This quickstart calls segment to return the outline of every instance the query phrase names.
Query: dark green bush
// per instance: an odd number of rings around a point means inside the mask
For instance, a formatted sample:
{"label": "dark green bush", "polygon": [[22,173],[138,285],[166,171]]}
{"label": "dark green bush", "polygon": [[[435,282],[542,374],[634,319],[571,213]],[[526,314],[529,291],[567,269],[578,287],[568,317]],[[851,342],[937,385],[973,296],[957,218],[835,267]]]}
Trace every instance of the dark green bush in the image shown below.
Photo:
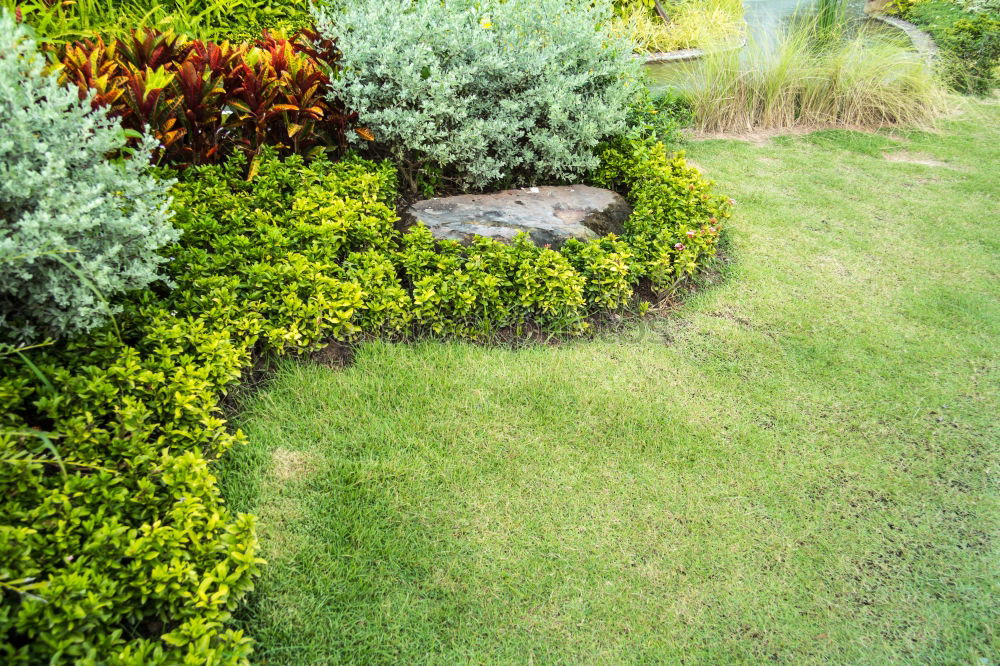
{"label": "dark green bush", "polygon": [[916,2],[904,2],[897,7],[897,13],[929,32],[943,53],[943,72],[951,86],[961,92],[981,95],[989,93],[1000,82],[1000,15],[993,9],[985,7],[975,10],[967,9],[956,3],[945,0],[920,0]]}
{"label": "dark green bush", "polygon": [[1000,64],[1000,19],[997,15],[977,14],[971,17],[959,19],[944,31],[941,45],[957,56],[961,64],[950,72],[952,84],[960,91],[976,94],[986,94],[997,86]]}
{"label": "dark green bush", "polygon": [[523,236],[510,246],[482,239],[467,247],[434,241],[424,226],[402,234],[395,229],[395,167],[351,158],[338,163],[264,154],[251,167],[241,153],[222,164],[188,169],[173,189],[175,221],[183,236],[168,252],[172,291],[142,291],[125,303],[116,325],[61,345],[19,354],[0,349],[0,528],[0,661],[6,663],[244,664],[252,646],[246,636],[225,627],[231,612],[250,588],[259,564],[252,517],[231,514],[222,502],[210,463],[244,437],[228,428],[219,405],[226,392],[262,354],[297,353],[361,335],[403,336],[432,334],[484,339],[532,330],[573,334],[585,330],[589,316],[628,305],[640,280],[667,291],[693,272],[714,252],[719,222],[730,208],[694,170],[653,141],[632,138],[605,148],[599,180],[625,187],[637,207],[622,237],[567,244],[559,251],[535,247]]}

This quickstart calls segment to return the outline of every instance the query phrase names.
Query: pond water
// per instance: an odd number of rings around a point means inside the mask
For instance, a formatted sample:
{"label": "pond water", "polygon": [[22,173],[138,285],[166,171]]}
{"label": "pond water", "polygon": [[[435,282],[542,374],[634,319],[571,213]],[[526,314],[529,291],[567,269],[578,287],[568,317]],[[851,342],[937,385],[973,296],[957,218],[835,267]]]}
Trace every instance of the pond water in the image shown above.
{"label": "pond water", "polygon": [[812,5],[816,3],[812,0],[744,0],[744,16],[749,34],[748,38],[753,39],[775,34],[789,18],[799,11],[805,11]]}
{"label": "pond water", "polygon": [[[744,0],[744,18],[747,28],[747,41],[759,44],[765,44],[781,31],[794,16],[815,12],[822,0]],[[691,66],[691,61],[680,62],[655,63],[646,66],[655,88],[664,88],[676,83],[685,70]],[[865,0],[846,0],[846,10],[849,17],[859,19],[864,16]]]}

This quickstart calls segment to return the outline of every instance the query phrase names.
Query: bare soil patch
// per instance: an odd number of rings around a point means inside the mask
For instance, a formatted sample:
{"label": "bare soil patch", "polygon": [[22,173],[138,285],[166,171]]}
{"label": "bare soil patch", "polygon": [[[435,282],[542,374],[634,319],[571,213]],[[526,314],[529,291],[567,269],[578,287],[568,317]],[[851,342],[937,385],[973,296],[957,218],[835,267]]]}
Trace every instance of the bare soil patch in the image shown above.
{"label": "bare soil patch", "polygon": [[951,167],[948,163],[917,153],[911,153],[904,151],[898,151],[900,152],[883,153],[884,158],[888,161],[892,162],[916,164],[933,167]]}
{"label": "bare soil patch", "polygon": [[788,127],[749,130],[742,132],[709,132],[697,130],[688,131],[689,138],[696,141],[707,140],[734,140],[743,141],[758,146],[764,146],[774,138],[778,136],[801,136],[825,128],[814,126],[794,126]]}

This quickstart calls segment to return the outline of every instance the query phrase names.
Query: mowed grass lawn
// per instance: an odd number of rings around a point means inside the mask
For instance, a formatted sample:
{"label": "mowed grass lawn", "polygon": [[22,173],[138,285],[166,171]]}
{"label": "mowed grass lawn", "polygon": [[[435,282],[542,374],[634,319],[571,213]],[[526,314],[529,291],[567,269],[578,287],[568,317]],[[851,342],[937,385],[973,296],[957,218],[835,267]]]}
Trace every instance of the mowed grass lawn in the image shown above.
{"label": "mowed grass lawn", "polygon": [[997,450],[1000,443],[1000,105],[978,102],[936,133],[889,137],[830,131],[757,145],[732,141],[696,142],[687,154],[739,202],[729,229],[732,260],[722,283],[702,291],[672,315],[590,340],[512,350],[453,343],[365,344],[347,369],[291,362],[243,407],[241,422],[251,443],[233,452],[220,471],[231,506],[258,514],[263,555],[270,562],[240,622],[258,640],[257,659],[272,664],[371,663],[915,663],[998,664],[1000,651]]}

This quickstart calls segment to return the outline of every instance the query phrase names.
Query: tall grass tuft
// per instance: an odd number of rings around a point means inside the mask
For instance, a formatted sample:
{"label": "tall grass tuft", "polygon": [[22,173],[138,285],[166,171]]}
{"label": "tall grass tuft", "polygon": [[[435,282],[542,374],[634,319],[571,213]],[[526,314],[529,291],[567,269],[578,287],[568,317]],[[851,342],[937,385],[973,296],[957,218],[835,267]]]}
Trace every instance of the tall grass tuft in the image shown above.
{"label": "tall grass tuft", "polygon": [[873,129],[891,125],[925,126],[946,109],[947,96],[932,67],[904,43],[861,30],[850,35],[842,17],[834,21],[820,13],[806,20],[793,21],[788,29],[766,41],[752,40],[743,52],[723,51],[711,52],[702,60],[689,66],[681,88],[691,102],[700,131],[734,132],[791,127],[797,125],[832,126]]}

